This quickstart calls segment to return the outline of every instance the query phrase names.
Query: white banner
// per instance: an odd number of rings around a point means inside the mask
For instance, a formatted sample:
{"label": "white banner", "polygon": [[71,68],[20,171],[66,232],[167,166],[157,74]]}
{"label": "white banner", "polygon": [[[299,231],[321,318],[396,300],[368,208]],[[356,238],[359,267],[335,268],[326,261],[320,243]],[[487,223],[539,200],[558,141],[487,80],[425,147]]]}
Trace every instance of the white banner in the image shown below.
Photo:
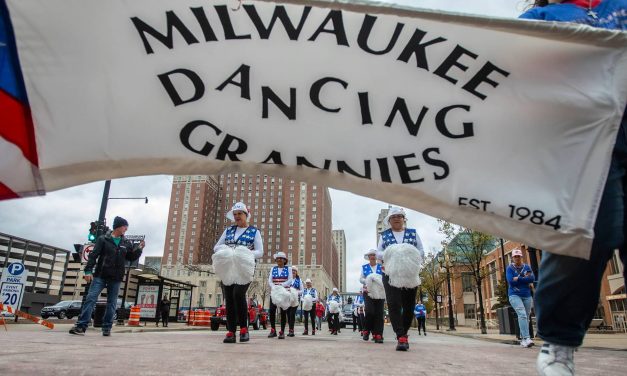
{"label": "white banner", "polygon": [[142,0],[7,0],[34,122],[40,173],[47,191],[107,178],[154,174],[213,174],[228,171],[285,176],[331,186],[407,207],[450,221],[558,253],[588,257],[593,225],[609,163],[610,154],[626,101],[626,33],[564,25],[435,13],[377,4],[295,1],[291,5],[246,0],[236,11],[237,2]]}

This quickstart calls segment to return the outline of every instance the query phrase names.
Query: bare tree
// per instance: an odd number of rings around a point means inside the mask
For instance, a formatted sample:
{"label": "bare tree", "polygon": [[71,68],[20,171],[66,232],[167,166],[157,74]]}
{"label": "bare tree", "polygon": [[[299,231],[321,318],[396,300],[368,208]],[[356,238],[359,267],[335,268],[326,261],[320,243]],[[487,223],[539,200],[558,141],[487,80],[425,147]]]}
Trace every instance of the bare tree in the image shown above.
{"label": "bare tree", "polygon": [[481,264],[488,251],[492,250],[495,246],[496,239],[490,235],[475,231],[466,227],[453,224],[442,220],[438,220],[440,226],[439,231],[445,235],[445,239],[442,243],[448,253],[459,267],[466,270],[471,273],[478,293],[480,324],[481,334],[487,334],[483,299],[482,282],[491,272]]}
{"label": "bare tree", "polygon": [[426,291],[430,298],[435,303],[436,321],[436,329],[439,330],[439,315],[437,299],[441,295],[442,285],[446,280],[446,275],[440,272],[440,267],[437,261],[435,254],[427,254],[420,274],[421,280],[421,290]]}

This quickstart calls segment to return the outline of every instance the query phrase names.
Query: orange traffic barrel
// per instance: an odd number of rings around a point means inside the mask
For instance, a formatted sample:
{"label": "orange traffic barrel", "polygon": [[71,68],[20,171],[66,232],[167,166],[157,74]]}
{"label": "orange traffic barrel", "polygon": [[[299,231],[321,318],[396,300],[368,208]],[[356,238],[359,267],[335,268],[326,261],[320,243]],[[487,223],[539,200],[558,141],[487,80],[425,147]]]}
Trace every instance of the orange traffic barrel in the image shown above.
{"label": "orange traffic barrel", "polygon": [[129,318],[127,325],[130,326],[140,326],[140,314],[141,308],[137,305],[131,307]]}

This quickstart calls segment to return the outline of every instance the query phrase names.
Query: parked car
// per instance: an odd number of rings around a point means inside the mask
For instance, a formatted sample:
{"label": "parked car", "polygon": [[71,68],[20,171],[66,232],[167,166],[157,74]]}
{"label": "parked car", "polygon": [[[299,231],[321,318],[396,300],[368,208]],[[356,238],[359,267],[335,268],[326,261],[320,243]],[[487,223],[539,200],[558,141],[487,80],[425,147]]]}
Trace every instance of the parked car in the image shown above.
{"label": "parked car", "polygon": [[[253,329],[258,330],[261,326],[263,329],[267,329],[268,315],[262,308],[255,300],[248,300],[248,326],[252,325]],[[214,314],[211,318],[211,330],[215,331],[219,330],[221,325],[226,325],[226,308],[224,304],[216,309]]]}
{"label": "parked car", "polygon": [[41,309],[41,318],[46,319],[52,317],[56,317],[60,319],[70,319],[79,315],[81,311],[82,301],[78,300],[70,300],[66,301],[62,301],[52,306],[47,306]]}
{"label": "parked car", "polygon": [[352,308],[352,304],[345,304],[342,310],[342,316],[340,322],[340,326],[343,328],[348,327],[346,326],[352,325],[353,321],[352,314],[353,310]]}

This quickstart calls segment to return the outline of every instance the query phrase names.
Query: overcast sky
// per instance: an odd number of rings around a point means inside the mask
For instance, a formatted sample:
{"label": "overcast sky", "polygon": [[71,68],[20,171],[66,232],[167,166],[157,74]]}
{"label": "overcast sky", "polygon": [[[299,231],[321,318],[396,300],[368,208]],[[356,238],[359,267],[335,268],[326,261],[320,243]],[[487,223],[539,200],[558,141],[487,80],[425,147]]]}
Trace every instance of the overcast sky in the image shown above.
{"label": "overcast sky", "polygon": [[[89,223],[98,217],[104,182],[97,182],[49,193],[45,196],[0,202],[0,232],[72,250],[72,244],[86,241]],[[145,234],[147,244],[144,255],[161,257],[163,250],[172,176],[159,176],[131,178],[112,180],[110,197],[149,197],[149,203],[145,205],[143,200],[109,200],[107,215],[110,224],[114,216],[120,215],[130,222],[129,234]],[[358,277],[364,251],[376,246],[375,227],[379,211],[387,207],[387,203],[373,200],[342,191],[331,190],[333,206],[333,229],[344,229],[347,240],[347,283],[349,290],[355,291],[359,288]],[[524,0],[398,0],[393,3],[433,9],[502,17],[516,17],[526,5]],[[426,251],[439,248],[442,237],[437,231],[438,225],[434,218],[412,211],[408,211],[408,225],[417,229]]]}

